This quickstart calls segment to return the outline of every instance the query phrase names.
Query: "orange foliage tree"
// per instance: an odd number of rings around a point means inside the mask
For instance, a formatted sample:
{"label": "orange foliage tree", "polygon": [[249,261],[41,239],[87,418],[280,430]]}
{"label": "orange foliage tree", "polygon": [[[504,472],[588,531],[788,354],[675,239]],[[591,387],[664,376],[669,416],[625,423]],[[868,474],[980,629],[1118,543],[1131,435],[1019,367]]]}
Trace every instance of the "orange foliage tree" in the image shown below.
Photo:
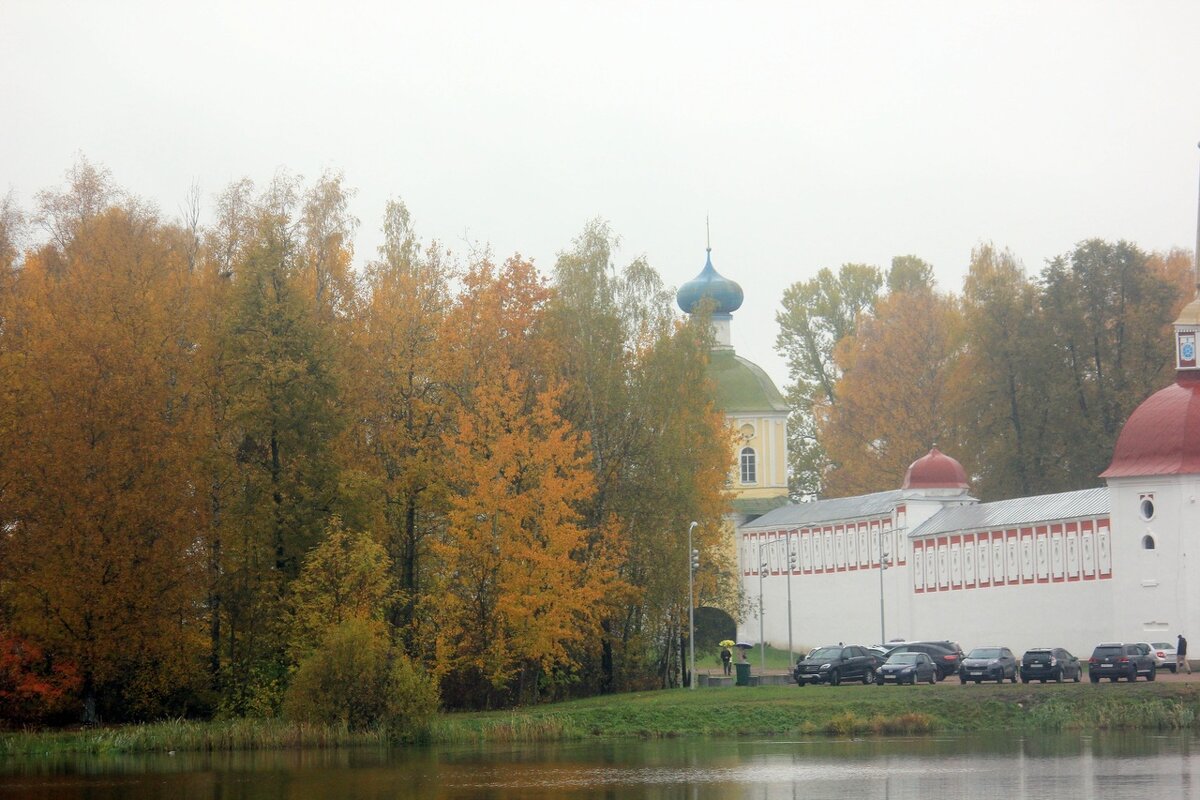
{"label": "orange foliage tree", "polygon": [[957,421],[959,400],[953,377],[962,342],[961,312],[955,299],[927,289],[892,294],[877,304],[874,314],[861,319],[855,334],[840,341],[835,352],[842,375],[835,387],[839,401],[818,424],[826,450],[835,467],[828,476],[827,493],[831,496],[851,495],[897,488],[911,462],[927,452],[934,443],[957,458],[971,471],[970,457],[959,445],[962,434]]}
{"label": "orange foliage tree", "polygon": [[94,194],[76,191],[55,198],[49,208],[74,212],[55,218],[56,242],[27,257],[4,310],[5,404],[12,415],[0,433],[0,480],[6,536],[0,539],[0,586],[12,610],[12,629],[58,657],[78,664],[88,719],[98,710],[116,717],[161,713],[168,701],[195,688],[198,676],[200,574],[193,547],[206,512],[196,496],[194,409],[188,398],[192,386],[189,275],[177,231],[134,205],[103,207],[92,202]]}
{"label": "orange foliage tree", "polygon": [[536,699],[543,684],[552,688],[569,680],[576,664],[571,647],[598,641],[604,599],[618,584],[611,563],[617,543],[609,537],[600,547],[589,547],[588,531],[581,525],[577,504],[587,500],[594,490],[584,439],[558,413],[560,390],[551,382],[538,386],[538,312],[548,295],[530,264],[513,257],[499,271],[484,262],[467,275],[468,290],[451,319],[457,333],[450,359],[461,379],[456,428],[446,436],[453,487],[445,532],[430,548],[438,564],[424,602],[424,614],[448,701],[484,705]]}

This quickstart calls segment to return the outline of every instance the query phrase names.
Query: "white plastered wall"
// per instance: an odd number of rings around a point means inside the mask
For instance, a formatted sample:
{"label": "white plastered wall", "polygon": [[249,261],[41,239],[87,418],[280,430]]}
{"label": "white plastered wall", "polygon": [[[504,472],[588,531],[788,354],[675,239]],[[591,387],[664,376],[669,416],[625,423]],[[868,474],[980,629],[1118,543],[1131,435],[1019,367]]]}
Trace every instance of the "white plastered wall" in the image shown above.
{"label": "white plastered wall", "polygon": [[[1120,601],[1115,608],[1115,626],[1124,638],[1152,641],[1173,641],[1178,634],[1192,632],[1196,641],[1200,640],[1200,590],[1197,585],[1196,567],[1190,563],[1200,555],[1196,543],[1200,530],[1200,475],[1110,479],[1114,536],[1114,566],[1121,569]],[[1154,512],[1147,518],[1142,514],[1145,500],[1152,502]],[[1154,549],[1146,549],[1143,543],[1146,537],[1153,539]]]}
{"label": "white plastered wall", "polygon": [[[1200,476],[1111,480],[1111,516],[1031,524],[1017,532],[1018,543],[1027,534],[1035,566],[1026,569],[1019,543],[1015,570],[1005,566],[1004,580],[935,582],[918,592],[929,563],[915,564],[918,555],[934,559],[932,570],[946,569],[953,537],[945,536],[945,547],[907,541],[907,533],[926,517],[926,504],[907,501],[907,509],[898,511],[892,548],[900,562],[882,573],[885,638],[954,639],[965,648],[990,644],[1006,646],[1019,653],[1031,647],[1062,646],[1084,659],[1098,641],[1172,640],[1181,632],[1200,642],[1200,580],[1189,578],[1189,560],[1200,556],[1195,540],[1200,534]],[[800,570],[791,574],[791,624],[794,649],[838,642],[869,644],[880,642],[880,574],[874,553],[856,569]],[[750,611],[739,628],[739,638],[759,642],[757,542],[763,539],[781,541],[763,549],[769,563],[762,577],[762,634],[770,645],[784,650],[788,642],[788,574],[783,530],[738,536],[743,593]],[[1074,534],[1079,545],[1078,568],[1052,566],[1047,577],[1036,563],[1043,552],[1052,553],[1056,536],[1066,540]],[[969,536],[977,548],[997,532],[979,532],[958,537],[961,549]],[[1140,500],[1151,495],[1156,509],[1149,521],[1139,517]],[[1085,569],[1084,534],[1092,535],[1094,567]],[[1146,551],[1142,542],[1145,535],[1154,536],[1156,548]],[[1000,541],[1007,544],[1011,539],[999,531]],[[827,526],[859,524],[851,520]],[[879,519],[881,530],[892,521]]]}

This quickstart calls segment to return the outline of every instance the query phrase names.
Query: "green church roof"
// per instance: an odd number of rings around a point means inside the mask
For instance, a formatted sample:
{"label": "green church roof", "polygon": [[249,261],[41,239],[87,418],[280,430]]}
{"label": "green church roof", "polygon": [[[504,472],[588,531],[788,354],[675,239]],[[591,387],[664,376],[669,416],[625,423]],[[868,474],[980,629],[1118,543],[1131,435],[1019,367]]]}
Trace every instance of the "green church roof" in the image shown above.
{"label": "green church roof", "polygon": [[789,408],[781,394],[769,376],[760,367],[730,350],[721,349],[712,351],[707,373],[716,383],[717,403],[724,412],[787,412]]}

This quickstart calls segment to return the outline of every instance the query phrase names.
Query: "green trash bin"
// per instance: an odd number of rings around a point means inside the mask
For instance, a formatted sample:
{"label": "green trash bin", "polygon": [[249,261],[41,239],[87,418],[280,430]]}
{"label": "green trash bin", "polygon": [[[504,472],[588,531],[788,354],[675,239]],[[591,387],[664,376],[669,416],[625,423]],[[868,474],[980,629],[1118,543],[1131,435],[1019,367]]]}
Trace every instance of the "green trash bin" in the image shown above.
{"label": "green trash bin", "polygon": [[750,669],[751,665],[748,663],[740,662],[735,664],[736,671],[735,686],[750,686]]}

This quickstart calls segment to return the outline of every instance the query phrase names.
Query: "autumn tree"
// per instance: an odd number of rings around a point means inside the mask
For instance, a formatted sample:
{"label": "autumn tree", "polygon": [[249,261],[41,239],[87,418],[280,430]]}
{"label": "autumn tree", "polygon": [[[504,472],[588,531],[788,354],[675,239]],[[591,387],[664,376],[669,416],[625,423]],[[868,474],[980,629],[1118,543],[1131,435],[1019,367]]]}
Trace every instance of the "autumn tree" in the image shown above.
{"label": "autumn tree", "polygon": [[956,299],[928,290],[893,294],[878,303],[874,314],[861,319],[855,334],[840,341],[834,354],[842,377],[836,385],[838,401],[818,423],[821,439],[834,466],[826,486],[830,496],[854,495],[896,488],[910,463],[936,445],[956,455],[970,471],[973,462],[959,445],[963,435],[956,417],[958,399],[954,393],[953,376],[962,341],[961,313]]}
{"label": "autumn tree", "polygon": [[392,597],[394,583],[386,550],[365,533],[347,530],[336,516],[330,522],[323,539],[306,554],[300,574],[290,587],[290,647],[300,657],[312,651],[330,629],[350,619],[358,619],[382,623]]}
{"label": "autumn tree", "polygon": [[794,497],[812,496],[822,491],[829,460],[817,431],[817,419],[838,401],[836,385],[841,373],[832,353],[838,342],[855,332],[860,314],[873,308],[884,279],[878,268],[861,264],[844,264],[836,273],[825,267],[812,279],[794,284],[785,291],[776,320],[779,327],[775,348],[785,359],[791,381],[785,391],[791,411],[788,426],[788,445],[791,492]]}
{"label": "autumn tree", "polygon": [[1037,285],[1027,278],[1022,266],[1008,250],[1000,250],[989,244],[975,248],[964,286],[963,299],[965,345],[956,380],[962,392],[960,409],[966,438],[963,453],[970,453],[977,468],[973,491],[985,501],[1048,492],[1065,484],[1060,470],[1063,460],[1054,445],[1052,426],[1054,397],[1061,397],[1056,388],[1056,361],[1046,343],[1048,334]]}
{"label": "autumn tree", "polygon": [[35,643],[7,634],[0,626],[0,720],[7,724],[28,725],[42,723],[68,716],[76,705],[81,682],[76,666],[71,662],[53,658]]}
{"label": "autumn tree", "polygon": [[28,256],[3,310],[4,404],[12,412],[0,431],[0,485],[6,534],[0,541],[0,580],[16,633],[79,668],[87,716],[132,717],[160,713],[196,687],[202,637],[199,625],[200,575],[192,550],[205,514],[194,493],[195,410],[190,403],[192,344],[188,273],[179,232],[138,204],[104,205],[115,194],[87,165],[72,172],[72,185],[64,192],[42,194],[43,217],[53,241]]}
{"label": "autumn tree", "polygon": [[221,352],[219,392],[225,405],[218,472],[227,475],[221,533],[221,603],[225,616],[223,682],[225,708],[232,713],[244,713],[276,705],[285,664],[282,601],[305,553],[318,542],[339,501],[338,467],[333,446],[344,425],[334,364],[339,356],[330,328],[322,326],[314,297],[306,293],[300,269],[294,218],[299,193],[296,181],[280,176],[254,205],[254,238],[242,246],[243,259],[233,264],[228,311],[216,346]]}
{"label": "autumn tree", "polygon": [[24,213],[16,201],[14,194],[11,191],[0,199],[0,292],[7,285],[7,281],[16,265],[23,249],[23,244],[27,222]]}
{"label": "autumn tree", "polygon": [[889,294],[906,293],[912,293],[934,288],[935,282],[932,265],[916,256],[911,255],[893,257],[891,264],[886,277],[886,285]]}
{"label": "autumn tree", "polygon": [[359,221],[348,211],[353,192],[345,186],[341,173],[325,173],[303,193],[298,215],[300,238],[297,269],[297,277],[311,296],[321,319],[327,323],[348,317],[357,302],[356,283],[352,267],[353,251],[352,241]]}
{"label": "autumn tree", "polygon": [[89,221],[123,200],[123,193],[112,180],[111,173],[105,168],[94,165],[85,157],[81,157],[66,171],[67,185],[65,191],[45,190],[37,194],[38,212],[36,216],[36,223],[50,235],[51,252],[66,253],[79,230]]}
{"label": "autumn tree", "polygon": [[547,310],[546,335],[557,345],[557,373],[564,382],[562,412],[576,428],[587,432],[597,492],[581,505],[585,523],[595,538],[616,521],[627,547],[620,575],[644,591],[614,599],[611,616],[605,619],[600,661],[584,669],[588,686],[603,691],[635,685],[648,673],[658,675],[680,633],[678,598],[686,596],[686,572],[673,568],[687,562],[679,536],[668,540],[680,555],[663,558],[663,530],[684,532],[692,519],[705,521],[694,542],[703,553],[702,601],[735,609],[737,601],[720,592],[734,586],[724,548],[719,546],[728,453],[723,419],[712,407],[712,389],[704,383],[708,346],[702,323],[680,328],[672,309],[674,297],[643,257],[619,267],[614,263],[619,240],[604,221],[590,221],[571,248],[559,254],[553,273],[555,293]]}
{"label": "autumn tree", "polygon": [[1180,303],[1178,283],[1152,268],[1148,255],[1129,242],[1108,242],[1095,239],[1081,242],[1071,252],[1049,261],[1041,276],[1043,306],[1046,319],[1046,345],[1055,356],[1056,383],[1063,393],[1050,427],[1057,434],[1065,473],[1063,490],[1095,485],[1100,472],[1107,466],[1117,434],[1128,415],[1150,393],[1171,379],[1172,340],[1167,332]]}
{"label": "autumn tree", "polygon": [[559,692],[576,667],[574,648],[598,640],[605,597],[619,585],[611,563],[618,545],[612,536],[592,542],[577,507],[595,492],[584,438],[559,413],[561,389],[545,369],[545,345],[537,341],[548,293],[530,264],[513,257],[498,271],[486,262],[474,266],[465,278],[466,291],[454,310],[449,329],[456,332],[448,356],[460,378],[455,428],[446,435],[453,489],[445,532],[430,547],[439,564],[423,601],[445,693],[450,703],[488,705],[534,700],[543,686]]}
{"label": "autumn tree", "polygon": [[393,593],[394,580],[387,553],[369,534],[347,530],[336,517],[330,524],[325,539],[306,556],[300,575],[291,587],[291,652],[297,663],[284,697],[283,710],[286,717],[360,729],[383,726],[394,740],[414,741],[423,737],[438,703],[436,683],[390,641],[384,618]]}
{"label": "autumn tree", "polygon": [[401,201],[389,202],[384,219],[384,241],[377,259],[367,268],[365,295],[356,321],[351,356],[354,367],[348,379],[355,423],[351,430],[353,462],[370,477],[366,478],[376,489],[382,509],[379,532],[397,572],[398,598],[390,620],[411,647],[415,605],[421,593],[423,542],[441,526],[445,489],[443,433],[450,427],[451,393],[441,365],[444,324],[451,301],[449,284],[455,273],[437,244],[422,248],[413,229],[409,212]]}
{"label": "autumn tree", "polygon": [[[631,408],[636,408],[649,440],[634,468],[641,485],[623,511],[623,519],[636,521],[639,536],[631,538],[622,576],[641,592],[637,602],[624,607],[620,630],[626,643],[625,684],[654,675],[657,685],[673,685],[677,671],[672,665],[687,628],[687,530],[691,520],[701,523],[694,533],[692,546],[702,554],[695,581],[698,603],[736,609],[736,565],[723,518],[728,513],[731,498],[725,487],[729,472],[732,435],[722,410],[715,406],[715,388],[707,373],[712,341],[709,318],[697,313],[668,333],[662,334],[639,362]],[[645,666],[637,660],[643,649],[652,660]]]}

